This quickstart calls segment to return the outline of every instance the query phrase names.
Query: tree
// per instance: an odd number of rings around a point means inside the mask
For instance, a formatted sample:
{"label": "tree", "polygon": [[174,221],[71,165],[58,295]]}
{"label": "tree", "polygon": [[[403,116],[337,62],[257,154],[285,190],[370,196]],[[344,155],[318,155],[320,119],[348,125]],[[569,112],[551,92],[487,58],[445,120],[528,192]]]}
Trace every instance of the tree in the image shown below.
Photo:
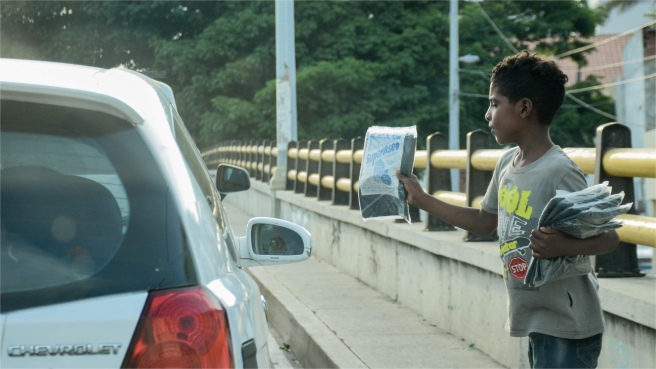
{"label": "tree", "polygon": [[[2,56],[61,61],[105,67],[121,65],[134,69],[167,71],[165,81],[173,88],[181,115],[201,148],[228,138],[272,138],[275,134],[275,22],[273,2],[4,2],[0,3],[2,22]],[[425,136],[435,131],[447,132],[448,123],[448,70],[449,4],[445,2],[296,2],[295,7],[299,138],[313,139],[363,136],[368,126],[375,125],[395,126],[418,125],[421,146]],[[520,49],[530,44],[545,54],[556,54],[584,45],[572,36],[590,37],[604,18],[603,11],[589,9],[584,1],[518,1],[482,2],[484,9],[516,47]],[[475,3],[460,2],[460,47],[462,54],[473,53],[483,60],[474,68],[484,74],[461,74],[461,89],[465,92],[487,95],[489,83],[486,73],[505,56],[513,54],[487,22]],[[463,97],[461,101],[461,132],[488,128],[483,116],[487,108],[487,99]],[[572,109],[558,116],[557,126],[587,123],[587,110]],[[571,56],[577,61],[585,63],[584,52]]]}

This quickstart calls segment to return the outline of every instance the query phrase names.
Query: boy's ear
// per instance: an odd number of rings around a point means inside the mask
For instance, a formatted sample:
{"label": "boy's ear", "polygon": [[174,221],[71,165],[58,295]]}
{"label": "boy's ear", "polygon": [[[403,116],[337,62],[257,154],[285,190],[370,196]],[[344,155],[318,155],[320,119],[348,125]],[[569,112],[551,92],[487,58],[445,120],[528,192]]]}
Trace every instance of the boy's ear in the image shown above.
{"label": "boy's ear", "polygon": [[519,100],[516,106],[519,110],[521,118],[526,118],[530,116],[532,112],[533,108],[533,104],[531,100],[527,98],[526,98]]}

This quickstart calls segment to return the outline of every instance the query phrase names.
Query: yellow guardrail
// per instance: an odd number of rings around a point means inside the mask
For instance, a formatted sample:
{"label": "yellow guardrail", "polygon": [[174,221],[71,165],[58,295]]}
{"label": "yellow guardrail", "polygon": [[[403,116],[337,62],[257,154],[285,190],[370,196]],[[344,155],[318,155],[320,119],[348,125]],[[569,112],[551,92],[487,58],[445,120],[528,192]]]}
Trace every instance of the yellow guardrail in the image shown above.
{"label": "yellow guardrail", "polygon": [[337,162],[345,164],[350,164],[352,156],[352,150],[341,150],[336,153],[336,158]]}
{"label": "yellow guardrail", "polygon": [[472,165],[475,169],[482,170],[493,171],[495,168],[498,161],[505,151],[506,150],[491,150],[487,149],[485,150],[481,150],[475,151],[472,157],[471,161]]}
{"label": "yellow guardrail", "polygon": [[[445,202],[455,205],[466,206],[466,195],[465,193],[445,191],[437,191],[433,196]],[[483,196],[476,196],[472,202],[472,208],[481,209],[481,203],[484,198]]]}
{"label": "yellow guardrail", "polygon": [[319,174],[315,173],[314,174],[310,174],[308,178],[308,182],[313,185],[315,185],[315,186],[319,184],[320,177]]}
{"label": "yellow guardrail", "polygon": [[652,247],[656,247],[656,218],[627,214],[616,217],[623,225],[623,227],[616,230],[621,240],[624,242],[643,245]]}
{"label": "yellow guardrail", "polygon": [[329,188],[332,189],[334,182],[334,177],[328,175],[321,178],[321,186],[325,188]]}
{"label": "yellow guardrail", "polygon": [[318,149],[312,149],[314,150],[310,150],[309,155],[310,160],[315,161],[319,161],[321,156],[321,151]]}
{"label": "yellow guardrail", "polygon": [[414,167],[419,168],[426,168],[427,160],[427,151],[425,150],[417,150],[415,153],[414,163]]}
{"label": "yellow guardrail", "polygon": [[326,150],[321,153],[321,160],[323,161],[330,162],[334,162],[335,158],[335,151],[333,150]]}
{"label": "yellow guardrail", "polygon": [[637,177],[656,178],[656,149],[611,149],[606,152],[603,158],[603,166],[605,171],[610,175],[624,177]]}
{"label": "yellow guardrail", "polygon": [[[607,151],[602,159],[604,170],[610,175],[622,177],[635,177],[656,178],[656,149],[612,149]],[[656,218],[626,214],[616,218],[624,224],[617,232],[622,241],[649,246],[656,247]],[[415,156],[414,165],[418,168],[425,168],[428,160],[433,167],[448,169],[466,169],[468,159],[466,150],[438,150],[428,157],[426,150],[417,150]],[[363,150],[338,150],[314,150],[292,148],[287,151],[288,158],[307,160],[333,162],[348,164],[353,160],[356,164],[362,162]],[[316,173],[309,176],[305,171],[298,172],[292,169],[287,174],[288,179],[330,188],[334,185],[339,191],[349,192],[352,188],[357,191],[360,183],[347,178],[339,178],[336,182],[332,175],[321,177]],[[258,145],[228,145],[206,151],[201,156],[230,153],[258,153],[277,157],[278,147]],[[594,174],[596,159],[596,148],[563,148],[564,152],[587,174]],[[479,170],[493,171],[505,150],[487,149],[474,152],[471,159],[472,167]],[[275,173],[276,167],[257,162],[238,159],[218,159],[207,162],[212,165],[223,162],[269,173]],[[438,191],[432,196],[449,203],[463,206],[467,203],[465,193]],[[483,197],[479,196],[473,200],[472,207],[479,208]]]}
{"label": "yellow guardrail", "polygon": [[433,167],[447,169],[447,168],[460,169],[466,169],[467,165],[467,150],[437,150],[431,154],[430,158],[430,162]]}
{"label": "yellow guardrail", "polygon": [[360,164],[361,164],[362,160],[363,152],[363,150],[358,150],[354,153],[353,158],[354,162]]}
{"label": "yellow guardrail", "polygon": [[337,182],[336,187],[340,190],[344,192],[350,192],[351,188],[351,179],[349,178],[339,178]]}

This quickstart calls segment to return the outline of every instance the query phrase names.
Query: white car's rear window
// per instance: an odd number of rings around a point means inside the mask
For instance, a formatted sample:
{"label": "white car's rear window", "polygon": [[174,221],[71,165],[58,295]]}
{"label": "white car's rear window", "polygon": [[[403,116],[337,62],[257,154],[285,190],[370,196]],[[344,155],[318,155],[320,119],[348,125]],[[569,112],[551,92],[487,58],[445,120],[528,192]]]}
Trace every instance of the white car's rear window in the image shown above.
{"label": "white car's rear window", "polygon": [[1,308],[3,312],[109,294],[157,289],[196,283],[195,271],[172,195],[150,152],[137,130],[128,122],[102,113],[86,110],[2,100],[0,148],[1,266]]}
{"label": "white car's rear window", "polygon": [[3,290],[7,292],[23,291],[56,286],[86,278],[100,270],[114,257],[122,242],[129,220],[129,202],[123,185],[110,160],[94,139],[82,136],[69,137],[31,132],[8,132],[1,135],[2,168],[2,244],[7,254],[3,264]]}

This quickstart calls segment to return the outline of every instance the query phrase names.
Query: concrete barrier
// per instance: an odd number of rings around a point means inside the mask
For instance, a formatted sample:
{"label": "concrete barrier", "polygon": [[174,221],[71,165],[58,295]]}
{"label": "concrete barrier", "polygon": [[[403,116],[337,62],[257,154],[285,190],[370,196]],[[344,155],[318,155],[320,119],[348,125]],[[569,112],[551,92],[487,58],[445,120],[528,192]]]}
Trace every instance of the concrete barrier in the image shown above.
{"label": "concrete barrier", "polygon": [[[463,242],[464,231],[442,232],[423,232],[425,224],[403,224],[390,221],[362,221],[359,211],[348,210],[347,206],[332,206],[328,201],[320,201],[287,191],[273,191],[265,184],[253,181],[251,191],[229,195],[224,201],[253,215],[274,216],[274,209],[278,209],[280,218],[302,225],[311,232],[317,257],[329,262],[420,314],[428,321],[454,335],[475,343],[480,350],[507,367],[528,367],[526,338],[511,338],[505,330],[507,295],[502,277],[502,267],[496,242]],[[600,279],[600,296],[605,314],[606,326],[599,368],[656,368],[656,279],[649,276],[644,278]]]}

